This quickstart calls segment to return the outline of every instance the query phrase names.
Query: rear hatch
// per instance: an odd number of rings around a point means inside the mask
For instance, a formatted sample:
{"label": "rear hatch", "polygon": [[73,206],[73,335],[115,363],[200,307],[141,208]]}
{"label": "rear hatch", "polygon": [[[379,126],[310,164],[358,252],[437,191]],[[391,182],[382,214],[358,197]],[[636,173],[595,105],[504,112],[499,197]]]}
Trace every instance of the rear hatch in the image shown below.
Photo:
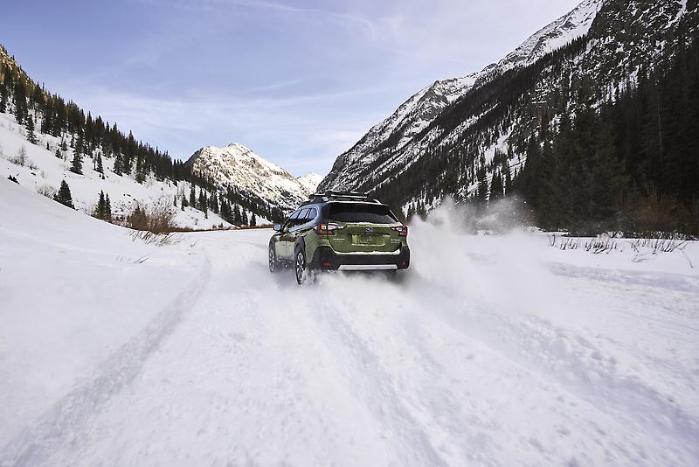
{"label": "rear hatch", "polygon": [[338,253],[391,253],[399,250],[402,242],[400,234],[394,228],[402,225],[393,215],[387,206],[374,203],[335,202],[328,204],[326,216],[328,222],[337,224],[340,228],[336,229],[334,234],[328,238],[333,249]]}

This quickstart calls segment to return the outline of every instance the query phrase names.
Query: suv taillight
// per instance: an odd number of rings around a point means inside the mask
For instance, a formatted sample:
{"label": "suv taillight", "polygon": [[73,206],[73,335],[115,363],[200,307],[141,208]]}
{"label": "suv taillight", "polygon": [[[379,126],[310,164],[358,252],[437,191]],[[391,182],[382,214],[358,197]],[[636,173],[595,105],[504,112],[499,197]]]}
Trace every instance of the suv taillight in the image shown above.
{"label": "suv taillight", "polygon": [[320,224],[315,227],[316,233],[320,236],[330,236],[335,235],[335,231],[343,228],[339,224],[331,223],[326,224]]}
{"label": "suv taillight", "polygon": [[409,236],[408,235],[408,227],[404,225],[400,226],[392,227],[392,231],[393,230],[398,232],[400,236],[405,237]]}

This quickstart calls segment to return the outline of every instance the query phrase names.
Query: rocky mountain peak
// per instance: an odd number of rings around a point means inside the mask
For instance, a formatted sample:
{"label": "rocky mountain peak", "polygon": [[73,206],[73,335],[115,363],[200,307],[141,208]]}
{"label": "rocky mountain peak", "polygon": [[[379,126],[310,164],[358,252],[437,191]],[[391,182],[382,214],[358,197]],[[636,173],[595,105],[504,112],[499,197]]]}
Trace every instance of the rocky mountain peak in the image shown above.
{"label": "rocky mountain peak", "polygon": [[289,209],[293,208],[308,197],[317,185],[312,177],[306,178],[302,177],[297,178],[286,170],[267,160],[249,148],[239,143],[232,143],[224,147],[205,146],[194,153],[187,162],[192,169],[194,173],[211,180],[220,187],[230,187],[242,193],[254,195],[273,206]]}

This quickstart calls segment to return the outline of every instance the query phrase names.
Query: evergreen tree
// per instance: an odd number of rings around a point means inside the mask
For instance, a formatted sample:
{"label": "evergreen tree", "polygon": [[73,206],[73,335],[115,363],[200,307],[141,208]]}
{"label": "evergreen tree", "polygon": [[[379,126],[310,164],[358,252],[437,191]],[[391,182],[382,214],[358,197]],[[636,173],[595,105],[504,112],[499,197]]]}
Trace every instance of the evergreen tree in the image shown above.
{"label": "evergreen tree", "polygon": [[37,139],[35,133],[35,127],[33,119],[31,115],[28,115],[26,119],[27,139],[30,143],[35,144],[36,144],[38,140]]}
{"label": "evergreen tree", "polygon": [[82,135],[78,133],[78,137],[75,140],[74,147],[75,151],[73,152],[78,153],[82,155],[84,150],[86,149],[85,147],[85,143]]}
{"label": "evergreen tree", "polygon": [[501,176],[498,172],[494,172],[491,180],[489,201],[490,203],[497,201],[503,197],[504,188],[503,181]]}
{"label": "evergreen tree", "polygon": [[107,194],[105,198],[105,203],[104,220],[109,221],[107,222],[112,222],[112,215],[111,204],[109,194]]}
{"label": "evergreen tree", "polygon": [[55,157],[61,159],[62,159],[62,156],[60,148],[57,147],[55,153]]}
{"label": "evergreen tree", "polygon": [[76,148],[73,159],[72,160],[70,171],[77,174],[81,175],[83,174],[82,169],[82,156],[80,152]]}
{"label": "evergreen tree", "polygon": [[427,212],[426,207],[423,201],[421,199],[417,204],[417,213],[421,219],[425,220],[427,216]]}
{"label": "evergreen tree", "polygon": [[122,157],[120,153],[117,152],[115,156],[114,162],[113,171],[116,175],[120,176],[122,175],[123,167]]}
{"label": "evergreen tree", "polygon": [[247,213],[245,209],[243,209],[242,212],[242,225],[246,225],[246,227],[249,223],[249,221]]}
{"label": "evergreen tree", "polygon": [[189,204],[191,207],[196,209],[196,191],[194,183],[192,183],[190,189]]}
{"label": "evergreen tree", "polygon": [[143,208],[138,204],[137,204],[130,216],[128,216],[128,220],[130,227],[136,230],[144,230],[148,229],[150,223],[147,214]]}
{"label": "evergreen tree", "polygon": [[71,193],[68,185],[65,180],[63,180],[58,191],[54,197],[54,200],[70,208],[74,209]]}
{"label": "evergreen tree", "polygon": [[477,178],[478,182],[477,186],[476,197],[479,207],[483,207],[486,205],[489,192],[489,187],[486,170],[483,165],[478,171]]}
{"label": "evergreen tree", "polygon": [[220,211],[222,219],[223,219],[230,224],[234,224],[234,219],[230,204],[225,200],[222,197]]}
{"label": "evergreen tree", "polygon": [[123,154],[122,163],[122,172],[127,175],[131,174],[132,170],[133,156],[132,156],[128,154]]}
{"label": "evergreen tree", "polygon": [[145,182],[146,180],[146,168],[143,159],[140,157],[137,158],[136,171],[136,181],[141,184]]}
{"label": "evergreen tree", "polygon": [[53,108],[49,100],[43,110],[43,117],[41,123],[40,132],[43,134],[52,134],[52,120]]}
{"label": "evergreen tree", "polygon": [[504,183],[503,181],[505,195],[508,196],[512,188],[512,179],[511,172],[508,160],[504,159],[501,170],[504,175]]}
{"label": "evergreen tree", "polygon": [[99,152],[96,158],[96,171],[101,174],[101,175],[104,180],[104,171],[102,158],[100,153]]}
{"label": "evergreen tree", "polygon": [[14,97],[15,111],[15,118],[20,125],[23,125],[26,120],[28,113],[25,93],[26,91],[22,80],[17,80],[15,83]]}
{"label": "evergreen tree", "polygon": [[105,217],[105,196],[103,191],[100,191],[99,195],[98,202],[93,213],[93,217],[95,217],[99,219],[104,219]]}
{"label": "evergreen tree", "polygon": [[205,216],[205,218],[208,218],[208,202],[206,193],[202,187],[199,192],[198,206],[200,210],[204,212]]}
{"label": "evergreen tree", "polygon": [[255,213],[253,212],[251,216],[250,222],[250,226],[252,227],[256,227],[257,223]]}
{"label": "evergreen tree", "polygon": [[241,225],[242,221],[242,219],[240,209],[238,205],[236,204],[233,210],[233,220],[232,224],[237,225]]}

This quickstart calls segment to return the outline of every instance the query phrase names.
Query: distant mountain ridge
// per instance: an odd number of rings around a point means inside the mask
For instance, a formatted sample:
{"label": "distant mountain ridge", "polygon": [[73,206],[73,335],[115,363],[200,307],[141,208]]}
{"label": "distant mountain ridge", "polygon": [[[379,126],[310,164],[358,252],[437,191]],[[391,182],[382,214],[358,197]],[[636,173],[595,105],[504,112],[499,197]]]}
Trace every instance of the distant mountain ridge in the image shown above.
{"label": "distant mountain ridge", "polygon": [[186,164],[199,177],[208,179],[215,185],[222,189],[229,187],[233,188],[242,194],[248,194],[258,197],[270,205],[284,209],[292,209],[308,198],[309,194],[314,191],[320,181],[318,175],[312,174],[297,178],[284,169],[268,161],[252,150],[241,144],[233,143],[224,147],[208,146],[201,148],[190,157]]}
{"label": "distant mountain ridge", "polygon": [[321,183],[320,188],[349,189],[361,185],[367,170],[373,170],[374,163],[386,155],[400,150],[429,125],[447,108],[473,88],[497,75],[515,68],[529,65],[553,50],[587,33],[601,5],[602,0],[585,0],[570,12],[535,33],[499,62],[488,66],[481,71],[458,78],[453,78],[437,81],[412,96],[404,103],[388,118],[375,126],[352,148],[338,157],[331,171]]}

